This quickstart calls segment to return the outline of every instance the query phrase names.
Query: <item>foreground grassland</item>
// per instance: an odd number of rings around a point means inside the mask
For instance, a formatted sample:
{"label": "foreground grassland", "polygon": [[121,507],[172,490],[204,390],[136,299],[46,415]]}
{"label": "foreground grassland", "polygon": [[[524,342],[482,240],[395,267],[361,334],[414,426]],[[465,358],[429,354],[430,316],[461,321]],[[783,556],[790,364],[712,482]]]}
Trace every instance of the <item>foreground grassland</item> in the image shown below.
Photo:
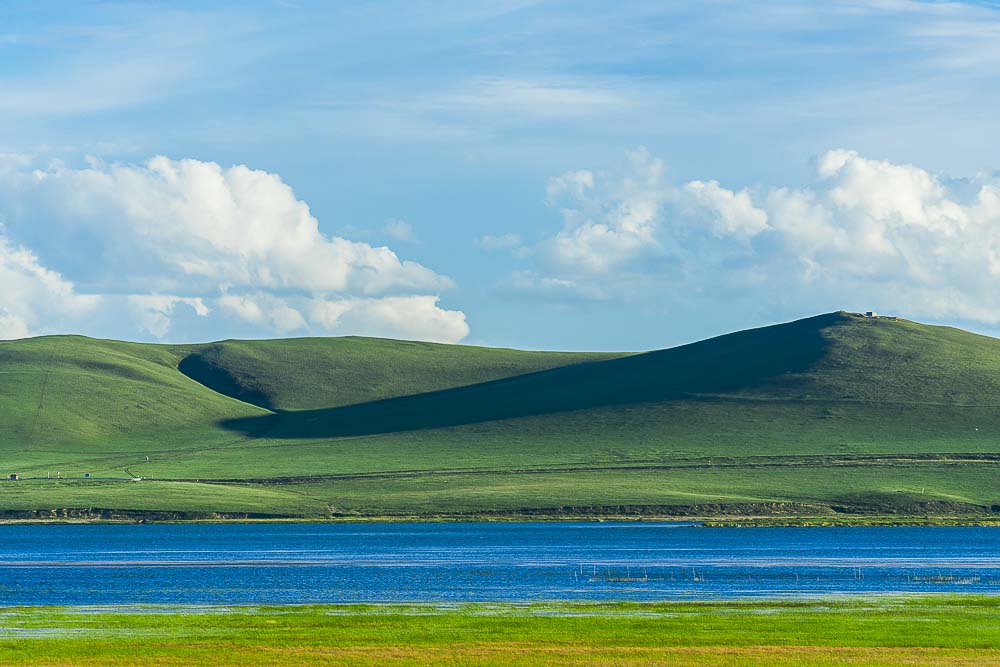
{"label": "foreground grassland", "polygon": [[223,609],[139,608],[130,610],[29,608],[5,610],[0,623],[0,663],[7,665],[81,665],[98,667],[125,665],[416,665],[439,664],[502,665],[976,665],[1000,664],[1000,614],[996,597],[943,596],[922,598],[872,598],[847,600],[612,604],[546,604],[524,605],[273,607]]}
{"label": "foreground grassland", "polygon": [[1000,339],[888,318],[871,319],[834,313],[655,352],[628,355],[532,352],[357,338],[236,341],[184,346],[148,345],[54,336],[0,344],[0,480],[15,472],[23,479],[0,483],[0,520],[59,516],[183,518],[237,517],[688,516],[814,517],[832,521],[862,517],[935,518],[994,523],[1000,515]]}

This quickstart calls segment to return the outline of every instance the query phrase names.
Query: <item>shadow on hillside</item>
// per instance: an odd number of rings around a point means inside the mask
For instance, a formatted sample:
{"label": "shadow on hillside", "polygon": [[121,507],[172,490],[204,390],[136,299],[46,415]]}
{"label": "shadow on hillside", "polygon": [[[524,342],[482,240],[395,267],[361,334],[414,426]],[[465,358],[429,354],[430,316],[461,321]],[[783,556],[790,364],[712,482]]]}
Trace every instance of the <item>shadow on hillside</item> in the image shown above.
{"label": "shadow on hillside", "polygon": [[584,363],[475,385],[336,408],[294,412],[224,421],[222,426],[241,433],[280,438],[327,438],[369,435],[447,427],[497,420],[639,403],[676,400],[695,394],[766,391],[779,385],[784,393],[797,391],[796,383],[802,383],[800,374],[810,369],[823,354],[826,344],[822,329],[837,322],[841,315],[828,314],[788,324],[736,333],[676,348],[603,361]]}
{"label": "shadow on hillside", "polygon": [[211,348],[205,351],[189,355],[181,360],[178,365],[178,370],[191,379],[218,393],[235,398],[241,401],[267,409],[273,409],[270,397],[262,391],[254,388],[249,388],[228,370],[215,362],[215,358],[218,354],[218,350]]}

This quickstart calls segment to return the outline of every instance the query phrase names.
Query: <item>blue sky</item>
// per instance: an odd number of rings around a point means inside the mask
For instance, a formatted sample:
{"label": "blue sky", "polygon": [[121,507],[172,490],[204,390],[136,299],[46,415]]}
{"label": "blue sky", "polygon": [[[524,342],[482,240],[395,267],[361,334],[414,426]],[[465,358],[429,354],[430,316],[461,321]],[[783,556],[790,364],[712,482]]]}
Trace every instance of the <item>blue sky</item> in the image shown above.
{"label": "blue sky", "polygon": [[235,337],[360,334],[534,348],[649,349],[836,309],[875,309],[991,333],[1000,333],[1000,299],[992,288],[1000,271],[1000,186],[994,171],[1000,151],[1000,8],[993,4],[883,0],[832,2],[287,2],[5,2],[0,15],[0,338],[64,332],[139,340],[183,341]]}

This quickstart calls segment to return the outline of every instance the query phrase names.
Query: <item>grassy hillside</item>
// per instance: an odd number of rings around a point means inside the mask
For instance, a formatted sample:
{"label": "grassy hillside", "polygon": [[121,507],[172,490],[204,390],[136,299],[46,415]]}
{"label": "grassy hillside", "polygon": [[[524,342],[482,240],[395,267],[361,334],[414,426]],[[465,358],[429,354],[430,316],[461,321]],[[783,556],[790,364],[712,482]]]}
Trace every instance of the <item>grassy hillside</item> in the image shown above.
{"label": "grassy hillside", "polygon": [[[398,432],[581,411],[617,409],[622,406],[700,404],[722,401],[747,404],[776,403],[824,404],[833,416],[837,408],[885,411],[900,406],[927,406],[964,414],[967,408],[1000,408],[1000,341],[955,330],[886,319],[867,319],[838,313],[720,337],[672,349],[558,368],[475,385],[350,406],[232,422],[234,428],[254,431],[270,420],[275,424],[270,435],[286,437],[339,437]],[[965,439],[965,431],[974,432],[980,418],[974,418],[967,429],[948,417],[953,437]],[[672,429],[679,423],[676,416],[659,424]]]}
{"label": "grassy hillside", "polygon": [[214,390],[272,410],[298,410],[335,407],[480,383],[585,361],[613,358],[613,354],[535,352],[354,337],[338,338],[308,338],[262,341],[230,341],[194,347],[178,364],[182,372]]}
{"label": "grassy hillside", "polygon": [[178,356],[175,349],[66,336],[0,343],[0,451],[15,453],[126,451],[138,445],[182,446],[188,442],[207,439],[234,439],[217,425],[222,418],[267,414],[263,410],[205,388],[177,371]]}
{"label": "grassy hillside", "polygon": [[1000,341],[949,328],[835,313],[660,351],[626,356],[528,352],[355,338],[235,341],[196,346],[150,346],[61,336],[0,344],[0,447],[10,471],[39,477],[52,470],[106,477],[137,475],[155,480],[132,483],[81,481],[0,483],[0,509],[86,508],[238,512],[309,515],[487,513],[722,514],[1000,513]]}
{"label": "grassy hillside", "polygon": [[356,338],[328,339],[292,339],[284,341],[235,341],[193,346],[144,345],[71,336],[54,336],[0,343],[0,446],[12,451],[88,447],[100,449],[121,443],[126,447],[137,443],[185,446],[195,439],[232,441],[235,437],[221,426],[222,420],[271,414],[267,408],[288,409],[343,405],[470,384],[613,355],[531,352]]}

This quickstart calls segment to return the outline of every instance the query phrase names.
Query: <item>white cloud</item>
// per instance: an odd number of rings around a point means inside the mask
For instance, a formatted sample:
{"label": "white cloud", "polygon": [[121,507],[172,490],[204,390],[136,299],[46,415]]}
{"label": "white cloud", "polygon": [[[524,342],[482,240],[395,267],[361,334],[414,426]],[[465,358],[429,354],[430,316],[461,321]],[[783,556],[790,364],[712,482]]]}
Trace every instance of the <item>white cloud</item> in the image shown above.
{"label": "white cloud", "polygon": [[241,320],[257,324],[262,324],[266,322],[270,319],[259,302],[261,298],[260,295],[255,296],[245,295],[225,295],[216,300],[219,308]]}
{"label": "white cloud", "polygon": [[[405,317],[390,328],[394,335],[455,340],[454,312],[436,308],[437,293],[454,285],[451,280],[419,264],[399,258],[391,249],[324,235],[306,204],[275,174],[238,166],[224,168],[216,163],[155,157],[143,165],[107,164],[93,159],[87,168],[73,169],[58,162],[33,170],[21,156],[0,160],[0,210],[12,233],[27,240],[45,256],[57,258],[94,295],[125,296],[125,306],[137,328],[159,338],[169,333],[179,304],[187,304],[198,316],[228,318],[255,326],[261,334],[326,331],[298,302],[365,303],[370,312],[383,299],[384,309],[407,304],[394,298],[423,298],[422,318],[407,329]],[[7,256],[34,267],[34,281],[58,287],[58,274],[46,274],[33,256],[8,252]],[[17,297],[0,296],[7,319],[26,310],[7,305]],[[394,221],[395,236],[412,236],[412,229],[404,221]],[[435,334],[427,304],[436,311],[443,333]],[[337,330],[351,333],[350,317]],[[22,330],[9,321],[4,329]],[[67,282],[61,289],[73,291]]]}
{"label": "white cloud", "polygon": [[1000,323],[1000,293],[994,286],[1000,271],[1000,181],[946,181],[918,167],[865,158],[852,151],[837,149],[823,154],[816,163],[817,179],[811,187],[730,190],[713,181],[693,181],[675,186],[663,180],[663,164],[641,151],[631,155],[626,169],[604,173],[572,171],[551,181],[548,201],[559,208],[564,227],[538,247],[536,270],[516,272],[510,282],[517,288],[551,293],[555,287],[592,298],[654,298],[666,307],[699,295],[708,302],[745,297],[786,302],[872,305],[881,310],[902,310],[913,315],[959,318],[992,324]]}
{"label": "white cloud", "polygon": [[100,300],[96,297],[77,294],[72,283],[42,265],[35,254],[24,248],[11,243],[0,227],[0,339],[20,338],[39,333],[49,333],[58,322],[82,316],[93,310]]}
{"label": "white cloud", "polygon": [[207,317],[211,311],[204,303],[202,298],[188,298],[166,295],[127,295],[126,301],[133,319],[140,328],[158,338],[162,338],[169,332],[176,306],[180,304],[185,304],[191,307],[199,317]]}
{"label": "white cloud", "polygon": [[5,308],[0,310],[0,340],[11,340],[29,337],[31,333],[25,321],[19,317],[9,312]]}
{"label": "white cloud", "polygon": [[[205,288],[222,284],[230,288],[251,287],[374,294],[396,290],[437,290],[451,286],[449,280],[414,262],[402,261],[390,249],[323,235],[309,209],[277,175],[240,166],[223,168],[216,163],[155,157],[142,166],[107,164],[94,160],[87,169],[71,169],[59,164],[9,179],[6,188],[10,196],[28,205],[31,216],[45,215],[49,230],[63,228],[102,241],[111,241],[123,251],[105,255],[105,269],[125,274],[132,283],[165,281],[190,289],[193,282]],[[11,216],[13,229],[24,216]]]}
{"label": "white cloud", "polygon": [[819,162],[820,183],[812,190],[773,190],[769,196],[770,215],[787,255],[798,257],[813,281],[840,285],[843,290],[905,305],[910,311],[935,316],[957,317],[993,323],[1000,322],[1000,297],[992,286],[1000,272],[1000,184],[990,181],[971,184],[973,195],[963,195],[920,167],[867,159],[851,151],[836,150],[826,153]]}
{"label": "white cloud", "polygon": [[563,219],[563,229],[543,245],[542,252],[555,264],[571,270],[580,270],[587,273],[606,273],[620,268],[643,251],[657,246],[655,235],[663,205],[669,192],[663,185],[663,162],[653,158],[644,149],[631,153],[626,175],[596,175],[589,171],[569,172],[552,180],[547,187],[547,198],[550,205],[560,209]]}
{"label": "white cloud", "polygon": [[416,338],[430,341],[451,343],[463,339],[469,332],[465,314],[460,311],[444,310],[437,305],[438,298],[433,296],[401,296],[378,299],[350,299],[339,301],[312,301],[309,315],[329,332],[348,331],[364,335],[395,338]]}
{"label": "white cloud", "polygon": [[239,319],[265,328],[280,334],[286,334],[299,330],[305,330],[308,326],[308,322],[300,310],[291,304],[292,299],[279,297],[266,293],[258,293],[249,295],[226,295],[218,299],[217,303],[220,308]]}
{"label": "white cloud", "polygon": [[728,236],[745,239],[751,238],[768,228],[766,212],[754,206],[749,192],[745,189],[736,193],[721,187],[717,181],[691,181],[683,187],[682,192],[690,197],[692,208],[696,208],[707,217],[714,233],[720,237]]}

